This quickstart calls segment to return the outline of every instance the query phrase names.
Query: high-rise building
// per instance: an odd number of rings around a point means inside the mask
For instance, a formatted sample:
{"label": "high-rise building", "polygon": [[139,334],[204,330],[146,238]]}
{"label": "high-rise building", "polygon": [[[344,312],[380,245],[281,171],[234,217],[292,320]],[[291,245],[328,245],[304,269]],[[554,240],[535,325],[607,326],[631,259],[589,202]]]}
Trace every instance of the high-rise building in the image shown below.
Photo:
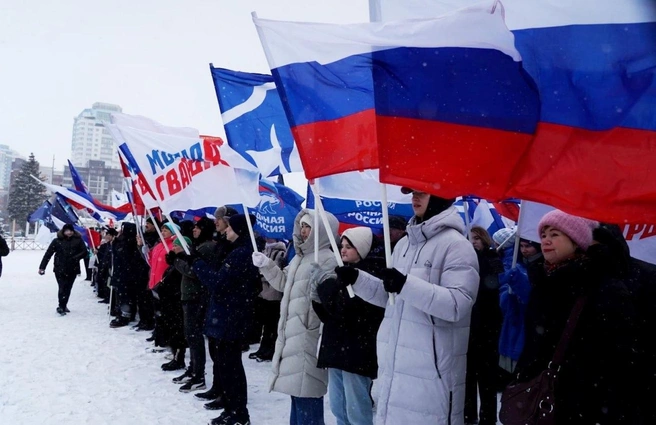
{"label": "high-rise building", "polygon": [[108,121],[112,112],[122,112],[122,108],[117,105],[95,102],[90,109],[84,109],[74,120],[71,148],[72,151],[71,160],[76,167],[86,167],[89,160],[104,161],[106,167],[113,168],[120,168],[120,164],[115,146],[112,138],[109,132],[104,126],[103,121]]}
{"label": "high-rise building", "polygon": [[25,159],[25,157],[21,155],[17,152],[13,150],[7,145],[0,145],[0,190],[8,191],[10,184],[10,179],[12,168],[12,163],[16,158],[21,159]]}

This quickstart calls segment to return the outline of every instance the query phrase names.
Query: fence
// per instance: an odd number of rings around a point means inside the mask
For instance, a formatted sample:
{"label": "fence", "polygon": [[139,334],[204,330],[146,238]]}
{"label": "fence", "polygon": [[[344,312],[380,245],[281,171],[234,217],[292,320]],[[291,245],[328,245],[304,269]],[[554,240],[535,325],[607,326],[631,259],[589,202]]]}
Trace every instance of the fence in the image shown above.
{"label": "fence", "polygon": [[48,247],[37,243],[33,238],[17,237],[12,237],[7,241],[11,251],[18,250],[44,250]]}

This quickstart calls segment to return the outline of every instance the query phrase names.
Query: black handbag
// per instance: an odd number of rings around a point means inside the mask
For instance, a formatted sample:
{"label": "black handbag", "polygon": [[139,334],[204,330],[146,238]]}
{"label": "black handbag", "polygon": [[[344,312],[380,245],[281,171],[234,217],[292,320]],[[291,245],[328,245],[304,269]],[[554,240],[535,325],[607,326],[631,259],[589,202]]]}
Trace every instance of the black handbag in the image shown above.
{"label": "black handbag", "polygon": [[555,405],[554,392],[561,365],[564,360],[566,351],[577,324],[581,312],[587,299],[585,296],[580,296],[577,300],[571,312],[553,356],[546,369],[536,377],[528,381],[512,383],[503,391],[501,398],[501,405],[499,413],[499,419],[503,425],[555,425]]}

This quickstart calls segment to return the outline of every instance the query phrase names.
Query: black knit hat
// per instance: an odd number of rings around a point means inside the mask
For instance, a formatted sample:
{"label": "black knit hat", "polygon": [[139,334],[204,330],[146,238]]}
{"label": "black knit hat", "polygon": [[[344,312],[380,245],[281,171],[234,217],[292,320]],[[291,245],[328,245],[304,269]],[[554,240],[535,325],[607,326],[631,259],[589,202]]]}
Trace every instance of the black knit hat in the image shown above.
{"label": "black knit hat", "polygon": [[[246,220],[246,216],[243,214],[237,214],[229,218],[229,225],[232,230],[239,236],[244,236],[249,234],[248,226]],[[250,221],[253,226],[256,221],[255,215],[249,214]]]}
{"label": "black knit hat", "polygon": [[390,216],[389,219],[389,227],[392,229],[396,229],[404,231],[406,230],[408,220],[400,216]]}
{"label": "black knit hat", "polygon": [[197,240],[200,241],[204,241],[212,239],[216,227],[214,221],[209,218],[205,217],[201,217],[195,224],[195,228],[196,227],[200,229],[200,234]]}
{"label": "black knit hat", "polygon": [[64,225],[61,230],[64,232],[67,230],[73,231],[74,232],[75,230],[73,225],[71,224],[64,224]]}

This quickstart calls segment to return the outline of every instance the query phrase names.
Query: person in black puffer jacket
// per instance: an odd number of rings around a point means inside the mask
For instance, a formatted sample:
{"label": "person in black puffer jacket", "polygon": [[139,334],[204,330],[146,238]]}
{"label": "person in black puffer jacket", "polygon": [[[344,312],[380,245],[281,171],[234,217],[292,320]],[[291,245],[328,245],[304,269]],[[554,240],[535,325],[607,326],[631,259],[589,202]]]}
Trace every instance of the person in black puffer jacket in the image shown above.
{"label": "person in black puffer jacket", "polygon": [[55,254],[54,265],[54,273],[59,286],[58,297],[60,301],[56,311],[61,315],[65,315],[68,311],[67,305],[75,278],[81,273],[80,262],[88,253],[87,248],[80,234],[74,230],[73,224],[65,224],[60,231],[57,232],[57,237],[50,244],[44,255],[39,267],[39,275],[45,274],[45,269],[51,257]]}
{"label": "person in black puffer jacket", "polygon": [[249,423],[249,414],[247,408],[247,383],[242,361],[242,345],[253,321],[255,300],[261,290],[261,282],[258,268],[253,265],[251,258],[254,251],[249,239],[247,219],[254,223],[256,217],[239,214],[229,218],[229,226],[226,231],[226,238],[232,245],[232,249],[219,270],[211,267],[201,257],[193,263],[193,271],[210,293],[210,301],[205,326],[205,332],[214,351],[215,370],[219,375],[219,380],[223,385],[223,400],[225,409],[222,415],[211,422],[212,424],[235,423]]}
{"label": "person in black puffer jacket", "polygon": [[[339,423],[373,424],[373,416],[372,401],[369,393],[373,379],[377,376],[376,336],[386,310],[366,302],[358,297],[350,298],[346,290],[334,273],[323,271],[318,267],[313,270],[310,278],[312,305],[315,312],[324,325],[317,364],[318,368],[329,368],[329,391],[331,411],[336,417]],[[341,237],[341,255],[344,263],[377,276],[385,267],[384,258],[368,257],[375,239],[370,228],[364,227],[356,227],[345,230]]]}

